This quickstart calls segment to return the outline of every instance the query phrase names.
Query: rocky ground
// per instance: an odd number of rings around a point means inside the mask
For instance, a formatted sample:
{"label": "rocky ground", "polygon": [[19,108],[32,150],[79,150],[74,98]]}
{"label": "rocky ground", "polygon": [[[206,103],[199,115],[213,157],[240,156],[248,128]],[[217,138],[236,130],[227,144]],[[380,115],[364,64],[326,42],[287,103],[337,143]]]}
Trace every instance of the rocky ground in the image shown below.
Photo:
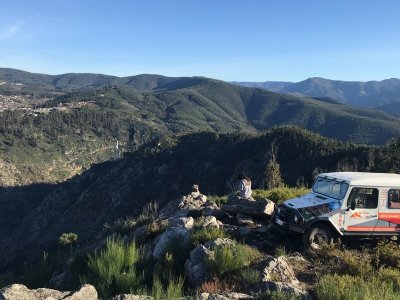
{"label": "rocky ground", "polygon": [[[219,300],[242,299],[270,299],[267,295],[274,291],[281,293],[281,299],[313,299],[315,285],[319,275],[327,273],[329,268],[340,264],[342,259],[334,254],[328,254],[333,263],[325,264],[317,254],[309,252],[299,252],[301,248],[296,240],[288,239],[276,233],[269,225],[269,220],[274,208],[274,203],[266,199],[242,199],[232,195],[224,205],[218,205],[197,191],[171,202],[158,212],[156,205],[148,206],[146,210],[146,221],[141,225],[140,219],[122,222],[120,220],[109,226],[107,234],[108,238],[120,236],[127,245],[133,241],[142,247],[148,260],[155,264],[161,264],[169,253],[188,253],[179,257],[185,280],[185,294],[190,294],[185,299]],[[21,299],[76,299],[99,299],[98,293],[93,285],[84,285],[75,292],[65,291],[70,286],[69,282],[72,277],[72,269],[67,267],[53,274],[48,286],[56,289],[28,289],[25,285],[15,284],[3,288],[0,292],[0,299],[14,300]],[[227,272],[217,274],[211,270],[209,262],[216,258],[218,249],[238,247],[242,245],[254,255],[243,268],[250,275],[241,277],[234,272]],[[154,299],[153,297],[145,295],[119,294],[108,299]],[[92,253],[103,249],[106,241],[105,236],[97,243],[84,250]],[[219,233],[213,236],[205,234],[205,232]],[[69,262],[71,267],[71,260],[77,259],[72,256]],[[179,252],[176,248],[188,250]]]}

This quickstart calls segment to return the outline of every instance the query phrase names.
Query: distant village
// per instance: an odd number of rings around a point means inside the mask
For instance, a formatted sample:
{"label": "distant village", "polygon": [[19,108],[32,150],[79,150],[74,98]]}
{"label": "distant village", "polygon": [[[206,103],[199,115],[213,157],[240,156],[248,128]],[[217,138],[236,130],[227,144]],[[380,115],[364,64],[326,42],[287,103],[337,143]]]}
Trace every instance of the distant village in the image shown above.
{"label": "distant village", "polygon": [[[25,95],[18,94],[10,95],[5,95],[0,93],[0,112],[17,110],[22,111],[29,115],[37,116],[38,114],[42,114],[47,113],[51,111],[66,111],[70,109],[77,108],[87,105],[95,102],[91,101],[82,101],[70,103],[61,103],[56,106],[50,107],[43,107],[41,104],[53,99],[49,98],[36,99],[36,101],[32,101],[32,97]],[[0,80],[0,87],[9,83]],[[11,85],[18,86],[22,86],[22,83],[11,83]]]}

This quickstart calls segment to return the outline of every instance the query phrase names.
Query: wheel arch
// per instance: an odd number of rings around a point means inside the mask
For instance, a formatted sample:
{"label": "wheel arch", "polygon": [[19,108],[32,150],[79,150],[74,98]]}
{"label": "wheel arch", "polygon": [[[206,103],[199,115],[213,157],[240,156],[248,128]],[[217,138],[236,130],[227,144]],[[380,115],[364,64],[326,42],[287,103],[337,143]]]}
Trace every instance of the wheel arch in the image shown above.
{"label": "wheel arch", "polygon": [[330,228],[332,232],[333,233],[339,237],[344,235],[343,234],[336,226],[335,227],[329,219],[325,219],[327,220],[317,220],[309,224],[308,228],[306,229],[308,230],[311,228],[316,227],[319,225],[321,225],[326,226]]}

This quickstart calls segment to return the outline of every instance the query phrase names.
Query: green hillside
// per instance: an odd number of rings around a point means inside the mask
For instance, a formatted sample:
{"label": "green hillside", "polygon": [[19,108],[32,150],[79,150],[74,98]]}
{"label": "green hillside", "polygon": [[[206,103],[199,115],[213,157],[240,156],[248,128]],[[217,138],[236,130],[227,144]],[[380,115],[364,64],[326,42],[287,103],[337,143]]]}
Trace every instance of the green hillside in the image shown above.
{"label": "green hillside", "polygon": [[262,89],[241,87],[221,81],[200,77],[179,77],[173,78],[156,75],[141,75],[123,78],[93,74],[74,74],[54,75],[34,74],[16,70],[0,69],[0,80],[9,80],[0,86],[0,107],[9,107],[0,113],[0,184],[9,186],[40,182],[58,182],[80,173],[95,163],[107,160],[116,156],[115,146],[118,139],[120,152],[130,152],[145,144],[167,135],[204,131],[221,133],[236,132],[258,133],[278,125],[295,125],[330,138],[346,142],[370,144],[384,144],[391,138],[399,136],[400,120],[396,117],[377,110],[356,108],[325,98],[307,98],[273,93]]}
{"label": "green hillside", "polygon": [[280,127],[260,135],[200,133],[162,139],[157,143],[147,145],[120,160],[98,164],[74,178],[56,185],[33,185],[26,187],[6,187],[0,188],[0,234],[7,243],[0,243],[1,266],[5,266],[15,258],[16,254],[21,255],[27,251],[38,253],[56,243],[59,235],[63,232],[78,232],[82,242],[105,224],[119,217],[138,214],[146,202],[158,201],[161,206],[181,195],[189,192],[192,183],[199,183],[202,192],[206,194],[225,194],[230,192],[238,174],[243,172],[252,178],[254,189],[263,187],[264,170],[269,158],[272,144],[278,149],[277,161],[281,166],[282,175],[285,182],[290,185],[302,184],[310,185],[316,172],[340,170],[368,170],[374,166],[370,159],[373,148],[342,143],[324,138],[297,128]]}

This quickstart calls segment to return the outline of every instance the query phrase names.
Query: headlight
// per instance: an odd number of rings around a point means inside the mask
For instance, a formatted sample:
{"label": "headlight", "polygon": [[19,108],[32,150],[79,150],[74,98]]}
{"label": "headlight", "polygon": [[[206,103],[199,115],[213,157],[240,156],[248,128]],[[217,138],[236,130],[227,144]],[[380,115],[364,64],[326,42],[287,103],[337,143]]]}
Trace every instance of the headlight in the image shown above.
{"label": "headlight", "polygon": [[299,220],[297,215],[295,215],[294,218],[294,222],[297,223],[298,223]]}
{"label": "headlight", "polygon": [[281,210],[279,206],[276,208],[276,213],[279,214],[280,214]]}

